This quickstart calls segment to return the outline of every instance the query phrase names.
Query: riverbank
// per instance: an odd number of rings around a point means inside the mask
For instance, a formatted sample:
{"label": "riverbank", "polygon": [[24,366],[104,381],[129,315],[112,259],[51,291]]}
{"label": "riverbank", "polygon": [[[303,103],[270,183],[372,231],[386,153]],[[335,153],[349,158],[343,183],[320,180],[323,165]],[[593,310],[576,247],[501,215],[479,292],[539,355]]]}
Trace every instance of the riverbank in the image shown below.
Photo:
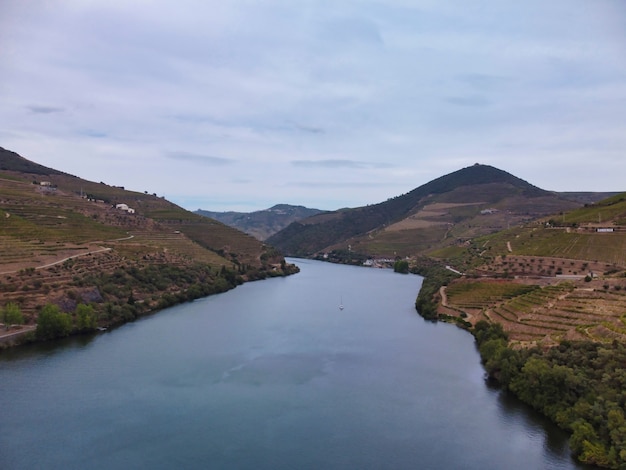
{"label": "riverbank", "polygon": [[[0,339],[0,350],[22,344],[37,341],[50,340],[67,336],[94,332],[123,324],[172,306],[230,290],[244,283],[276,277],[288,276],[299,272],[297,266],[284,262],[265,271],[255,270],[237,271],[223,267],[216,269],[211,266],[197,263],[192,265],[153,264],[145,266],[127,263],[111,272],[89,272],[70,282],[63,290],[56,293],[50,291],[40,297],[38,307],[27,311],[25,325]],[[46,320],[45,334],[40,327],[40,311],[52,307]],[[23,277],[37,276],[37,271],[19,273]],[[73,263],[68,269],[77,269]],[[75,264],[81,260],[72,260]]]}
{"label": "riverbank", "polygon": [[[435,321],[452,321],[469,330],[475,337],[487,375],[504,389],[531,406],[570,434],[570,446],[574,455],[580,462],[606,468],[618,469],[626,466],[626,419],[624,412],[626,401],[626,347],[622,342],[615,340],[611,343],[563,340],[559,342],[543,342],[540,347],[521,347],[518,341],[512,348],[509,336],[500,323],[494,320],[479,320],[472,323],[458,311],[447,314],[450,309],[445,289],[451,280],[444,267],[433,265],[419,268],[419,274],[425,276],[423,286],[416,300],[416,309],[424,318]],[[473,305],[477,311],[481,311],[480,305]]]}
{"label": "riverbank", "polygon": [[25,342],[29,336],[33,336],[36,329],[36,325],[22,325],[12,326],[8,329],[5,329],[3,325],[0,328],[0,349],[16,346]]}
{"label": "riverbank", "polygon": [[[108,334],[67,339],[49,344],[30,345],[0,354],[0,380],[5,408],[2,415],[3,437],[0,442],[3,466],[16,470],[35,468],[43,462],[50,468],[84,468],[86,457],[95,469],[126,468],[235,468],[264,470],[373,468],[414,469],[417,461],[422,468],[462,468],[467,470],[548,468],[583,470],[569,456],[564,434],[518,401],[509,400],[483,380],[484,373],[472,337],[457,329],[423,321],[411,307],[423,278],[379,269],[367,269],[292,259],[302,270],[297,276],[246,283],[229,292],[183,304],[118,328]],[[345,309],[337,309],[342,296]]]}

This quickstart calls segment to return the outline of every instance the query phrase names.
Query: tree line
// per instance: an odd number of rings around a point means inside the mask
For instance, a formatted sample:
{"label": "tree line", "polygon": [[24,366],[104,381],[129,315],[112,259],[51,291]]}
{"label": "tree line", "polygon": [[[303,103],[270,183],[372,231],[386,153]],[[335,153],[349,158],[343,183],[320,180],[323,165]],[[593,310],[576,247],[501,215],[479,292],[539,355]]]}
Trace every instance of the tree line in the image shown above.
{"label": "tree line", "polygon": [[[96,330],[97,326],[97,316],[93,306],[81,303],[76,306],[75,310],[71,313],[67,313],[62,311],[59,306],[52,304],[46,304],[39,313],[37,319],[37,324],[35,332],[35,338],[39,340],[47,340],[67,336],[73,333],[82,333]],[[7,331],[13,325],[20,325],[24,323],[24,317],[19,307],[16,303],[10,302],[0,309],[0,315]]]}
{"label": "tree line", "polygon": [[480,321],[474,327],[474,333],[484,365],[490,377],[497,381],[502,387],[552,420],[560,427],[571,433],[570,447],[575,457],[581,462],[607,468],[626,469],[626,347],[622,342],[598,343],[587,341],[562,341],[559,346],[544,350],[538,348],[514,350],[508,347],[508,338],[501,325]]}
{"label": "tree line", "polygon": [[[37,314],[35,332],[28,340],[37,340],[42,341],[95,331],[99,327],[107,327],[134,320],[143,315],[181,303],[232,289],[243,282],[240,272],[224,267],[212,267],[204,264],[182,267],[162,264],[142,267],[132,267],[120,268],[110,273],[95,271],[85,278],[79,279],[74,282],[75,289],[68,290],[63,298],[54,303],[49,303],[40,308]],[[0,319],[7,330],[12,325],[24,324],[25,319],[18,304],[11,302],[0,308]],[[85,301],[81,296],[82,288],[89,288],[91,300]]]}

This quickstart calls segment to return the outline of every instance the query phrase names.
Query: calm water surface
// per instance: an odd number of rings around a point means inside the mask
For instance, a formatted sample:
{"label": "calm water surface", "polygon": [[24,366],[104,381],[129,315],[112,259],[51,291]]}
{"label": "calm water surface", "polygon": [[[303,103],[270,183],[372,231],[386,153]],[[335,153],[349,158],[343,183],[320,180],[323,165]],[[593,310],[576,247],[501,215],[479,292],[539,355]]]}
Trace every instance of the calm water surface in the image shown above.
{"label": "calm water surface", "polygon": [[[300,275],[246,284],[230,292],[175,307],[101,335],[0,353],[0,467],[4,469],[140,469],[201,468],[224,469],[580,469],[570,458],[565,435],[517,402],[487,385],[471,335],[450,325],[424,322],[412,307],[422,279],[387,271],[294,260],[301,268]],[[346,309],[339,311],[340,298]]]}

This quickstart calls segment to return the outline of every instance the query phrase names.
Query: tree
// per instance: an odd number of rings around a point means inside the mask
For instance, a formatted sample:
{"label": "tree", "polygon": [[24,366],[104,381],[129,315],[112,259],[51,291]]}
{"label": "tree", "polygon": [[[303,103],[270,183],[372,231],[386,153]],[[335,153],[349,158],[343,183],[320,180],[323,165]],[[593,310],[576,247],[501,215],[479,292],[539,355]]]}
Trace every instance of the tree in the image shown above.
{"label": "tree", "polygon": [[19,324],[24,324],[24,318],[18,305],[11,302],[6,305],[4,309],[2,309],[2,320],[4,324],[6,329],[8,330],[10,325]]}
{"label": "tree", "polygon": [[61,312],[58,306],[51,304],[46,304],[39,314],[37,320],[36,336],[40,339],[45,340],[61,337],[69,335],[72,329],[72,324],[70,316],[68,314]]}
{"label": "tree", "polygon": [[409,265],[408,261],[404,260],[396,260],[394,264],[394,272],[396,272],[406,274],[410,273],[409,272]]}
{"label": "tree", "polygon": [[76,314],[76,327],[79,332],[83,332],[92,331],[96,329],[97,325],[96,317],[94,309],[91,305],[81,304],[83,303],[77,305],[75,312]]}

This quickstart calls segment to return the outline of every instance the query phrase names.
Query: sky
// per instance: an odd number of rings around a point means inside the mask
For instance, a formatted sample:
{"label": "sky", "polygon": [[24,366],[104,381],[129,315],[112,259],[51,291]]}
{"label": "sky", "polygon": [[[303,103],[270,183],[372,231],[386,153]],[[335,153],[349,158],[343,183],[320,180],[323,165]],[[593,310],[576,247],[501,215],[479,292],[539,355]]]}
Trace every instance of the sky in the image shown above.
{"label": "sky", "polygon": [[1,0],[0,5],[0,145],[40,164],[97,182],[158,194],[190,210],[254,211],[285,203],[329,210],[378,203],[407,192],[441,176],[477,163],[493,165],[544,189],[559,191],[626,191],[626,0],[449,0],[176,0]]}

